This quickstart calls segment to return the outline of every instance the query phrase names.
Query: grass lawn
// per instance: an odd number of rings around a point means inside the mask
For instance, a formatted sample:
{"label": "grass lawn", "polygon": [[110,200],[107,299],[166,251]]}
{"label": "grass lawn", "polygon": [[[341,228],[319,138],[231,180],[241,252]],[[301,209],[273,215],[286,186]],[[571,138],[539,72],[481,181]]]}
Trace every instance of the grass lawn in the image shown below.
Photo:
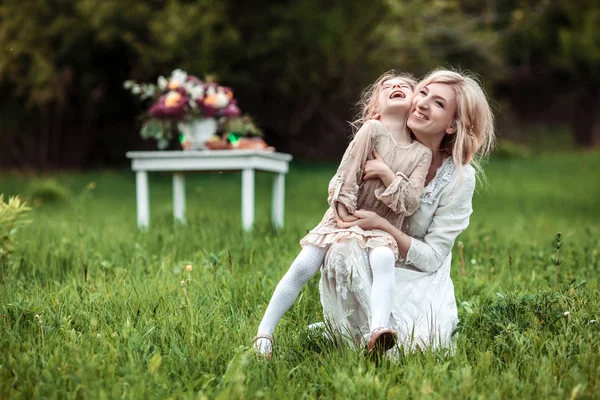
{"label": "grass lawn", "polygon": [[[169,174],[151,174],[151,223],[148,232],[139,232],[136,226],[134,174],[130,171],[103,171],[80,173],[62,173],[40,177],[11,174],[0,174],[0,194],[28,196],[35,205],[29,217],[33,222],[17,231],[14,251],[6,262],[0,258],[0,398],[363,398],[599,398],[600,388],[600,255],[600,152],[537,155],[526,158],[493,160],[486,168],[489,184],[478,188],[470,227],[462,235],[464,265],[455,245],[453,263],[453,277],[461,322],[456,337],[456,352],[452,358],[437,352],[413,353],[396,362],[373,363],[361,353],[307,335],[306,324],[322,320],[317,277],[310,282],[277,328],[274,361],[259,362],[250,350],[251,340],[278,280],[299,251],[298,239],[319,222],[326,208],[326,186],[336,166],[294,163],[286,181],[285,230],[276,233],[269,224],[271,175],[257,174],[256,225],[252,235],[241,231],[239,173],[187,175],[187,225],[173,223]],[[557,231],[564,235],[556,292],[553,241]],[[184,270],[187,263],[194,265],[191,273]]]}

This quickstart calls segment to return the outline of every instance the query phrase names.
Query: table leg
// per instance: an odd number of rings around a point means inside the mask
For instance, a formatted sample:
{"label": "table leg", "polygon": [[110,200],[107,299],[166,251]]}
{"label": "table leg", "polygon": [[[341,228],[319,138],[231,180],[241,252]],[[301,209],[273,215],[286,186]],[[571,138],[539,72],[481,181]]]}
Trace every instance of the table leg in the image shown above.
{"label": "table leg", "polygon": [[173,173],[173,208],[174,218],[180,222],[185,224],[185,177],[183,173]]}
{"label": "table leg", "polygon": [[136,192],[137,214],[137,223],[139,228],[147,228],[149,224],[149,196],[148,175],[146,171],[136,171]]}
{"label": "table leg", "polygon": [[252,229],[254,221],[254,201],[255,195],[254,191],[255,187],[255,172],[253,168],[242,169],[242,225],[244,230],[248,231]]}
{"label": "table leg", "polygon": [[273,181],[272,204],[271,217],[274,228],[279,229],[283,228],[284,222],[284,208],[285,186],[285,174],[275,174]]}

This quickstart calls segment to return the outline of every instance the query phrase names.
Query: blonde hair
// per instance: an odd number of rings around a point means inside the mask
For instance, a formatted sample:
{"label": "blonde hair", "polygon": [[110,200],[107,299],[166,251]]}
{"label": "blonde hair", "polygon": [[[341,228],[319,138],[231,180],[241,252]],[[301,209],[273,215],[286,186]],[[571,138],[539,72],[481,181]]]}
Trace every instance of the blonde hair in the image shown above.
{"label": "blonde hair", "polygon": [[378,98],[384,82],[388,80],[397,78],[407,82],[413,91],[417,84],[416,80],[411,74],[407,73],[399,72],[395,70],[390,70],[381,75],[374,83],[366,87],[362,92],[360,98],[355,107],[355,119],[351,123],[354,133],[367,121],[376,117],[379,112],[378,107]]}
{"label": "blonde hair", "polygon": [[415,90],[417,92],[427,85],[434,83],[448,84],[453,88],[456,94],[457,111],[452,125],[456,128],[456,133],[445,135],[440,146],[440,150],[444,150],[450,154],[459,171],[463,165],[471,163],[477,171],[481,171],[480,161],[494,149],[495,139],[494,117],[485,93],[476,77],[468,72],[457,72],[449,70],[438,69],[429,73],[425,78],[420,81]]}

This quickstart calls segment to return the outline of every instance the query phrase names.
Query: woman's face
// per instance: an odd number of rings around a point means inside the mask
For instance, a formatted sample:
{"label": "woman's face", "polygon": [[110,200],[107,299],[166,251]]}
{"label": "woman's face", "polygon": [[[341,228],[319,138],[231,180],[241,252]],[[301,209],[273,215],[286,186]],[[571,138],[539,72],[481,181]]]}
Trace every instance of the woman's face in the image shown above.
{"label": "woman's face", "polygon": [[393,78],[385,81],[381,84],[377,100],[378,100],[378,109],[379,113],[402,112],[407,113],[410,109],[413,96],[413,92],[410,85],[407,82],[400,78]]}
{"label": "woman's face", "polygon": [[407,123],[408,127],[416,134],[422,135],[433,136],[456,133],[456,128],[453,123],[457,109],[456,94],[454,90],[450,85],[441,83],[432,83],[421,88],[419,92],[415,94],[412,101],[412,105]]}

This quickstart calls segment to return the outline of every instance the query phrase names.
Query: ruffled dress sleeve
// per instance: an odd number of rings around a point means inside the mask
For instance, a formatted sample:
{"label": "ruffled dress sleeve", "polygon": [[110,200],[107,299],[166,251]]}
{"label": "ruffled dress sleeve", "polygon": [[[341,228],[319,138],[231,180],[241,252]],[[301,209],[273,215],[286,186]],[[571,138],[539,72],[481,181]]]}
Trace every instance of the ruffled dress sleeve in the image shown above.
{"label": "ruffled dress sleeve", "polygon": [[476,182],[474,170],[470,168],[464,168],[464,175],[461,183],[457,176],[455,185],[445,188],[444,192],[440,194],[440,203],[434,214],[433,219],[422,241],[411,237],[411,244],[406,257],[405,262],[424,272],[435,272],[441,267],[453,248],[457,236],[468,227],[470,216],[472,212],[472,199]]}
{"label": "ruffled dress sleeve", "polygon": [[411,215],[419,208],[419,201],[424,189],[424,185],[426,178],[432,159],[432,155],[431,150],[421,145],[422,156],[418,159],[417,164],[412,173],[408,176],[401,172],[397,172],[395,178],[388,187],[382,187],[375,190],[374,194],[376,198],[398,214]]}
{"label": "ruffled dress sleeve", "polygon": [[374,147],[375,141],[375,127],[373,121],[367,121],[358,131],[346,150],[336,174],[330,181],[328,189],[328,202],[337,217],[337,203],[340,202],[345,206],[350,214],[354,213],[356,209],[357,199],[359,184],[362,180],[364,166]]}

